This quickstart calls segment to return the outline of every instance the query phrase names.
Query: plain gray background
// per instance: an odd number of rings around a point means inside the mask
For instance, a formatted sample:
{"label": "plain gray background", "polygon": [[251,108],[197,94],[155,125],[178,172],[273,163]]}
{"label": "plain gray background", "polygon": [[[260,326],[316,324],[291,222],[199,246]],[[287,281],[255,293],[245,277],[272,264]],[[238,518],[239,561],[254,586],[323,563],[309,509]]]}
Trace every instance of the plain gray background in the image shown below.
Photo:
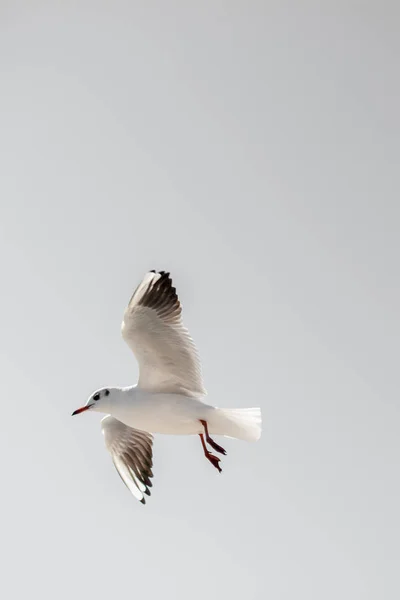
{"label": "plain gray background", "polygon": [[[8,599],[128,598],[318,600],[399,598],[399,295],[399,9],[394,2],[146,1],[4,2],[0,4],[1,324],[1,596]],[[223,406],[262,406],[264,422],[263,438],[255,445],[229,440],[221,477],[204,458],[198,438],[158,438],[155,445],[155,483],[150,501],[144,508],[125,490],[104,447],[97,415],[69,416],[95,388],[135,383],[138,367],[118,331],[125,305],[147,268],[170,269],[184,305],[185,320],[200,350],[210,402]]]}

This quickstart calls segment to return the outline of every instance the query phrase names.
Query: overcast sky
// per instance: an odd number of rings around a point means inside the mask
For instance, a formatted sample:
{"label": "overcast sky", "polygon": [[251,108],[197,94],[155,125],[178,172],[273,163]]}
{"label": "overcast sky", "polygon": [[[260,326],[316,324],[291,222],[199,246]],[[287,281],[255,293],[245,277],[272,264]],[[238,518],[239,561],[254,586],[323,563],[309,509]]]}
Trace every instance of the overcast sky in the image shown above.
{"label": "overcast sky", "polygon": [[[0,231],[1,291],[0,342],[2,406],[1,437],[2,508],[0,593],[6,599],[148,598],[242,600],[394,600],[399,598],[400,413],[399,402],[399,132],[399,9],[395,2],[288,2],[208,0],[2,2],[0,6]],[[96,387],[135,384],[138,366],[120,336],[121,315],[132,292],[148,268],[170,270],[184,306],[184,318],[200,351],[210,403],[226,407],[262,406],[264,434],[256,445],[227,439],[222,476],[204,458],[198,438],[156,438],[154,493],[145,507],[138,503],[122,484],[105,449],[97,414],[69,417]]]}

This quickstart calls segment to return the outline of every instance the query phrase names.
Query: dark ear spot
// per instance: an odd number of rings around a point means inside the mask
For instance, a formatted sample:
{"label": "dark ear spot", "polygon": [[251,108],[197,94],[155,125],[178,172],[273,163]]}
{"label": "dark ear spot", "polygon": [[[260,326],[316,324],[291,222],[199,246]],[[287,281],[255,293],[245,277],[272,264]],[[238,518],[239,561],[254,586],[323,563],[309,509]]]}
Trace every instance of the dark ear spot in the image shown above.
{"label": "dark ear spot", "polygon": [[111,393],[110,392],[107,388],[105,391],[105,396],[107,396]]}

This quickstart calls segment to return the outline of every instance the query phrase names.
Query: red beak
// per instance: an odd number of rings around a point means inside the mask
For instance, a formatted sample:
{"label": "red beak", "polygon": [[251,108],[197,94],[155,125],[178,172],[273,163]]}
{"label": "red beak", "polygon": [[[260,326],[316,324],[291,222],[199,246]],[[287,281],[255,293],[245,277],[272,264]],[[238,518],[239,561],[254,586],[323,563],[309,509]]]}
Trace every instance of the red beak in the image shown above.
{"label": "red beak", "polygon": [[71,416],[73,416],[81,413],[89,409],[93,405],[89,405],[79,408],[73,412]]}

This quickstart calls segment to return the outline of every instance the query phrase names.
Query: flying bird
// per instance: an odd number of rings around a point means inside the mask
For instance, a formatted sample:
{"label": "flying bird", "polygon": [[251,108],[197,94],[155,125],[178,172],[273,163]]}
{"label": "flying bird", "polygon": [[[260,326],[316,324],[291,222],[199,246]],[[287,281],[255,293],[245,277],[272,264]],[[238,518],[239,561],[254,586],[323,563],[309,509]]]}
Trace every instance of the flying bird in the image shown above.
{"label": "flying bird", "polygon": [[163,271],[157,272],[153,270],[147,273],[133,294],[125,311],[122,324],[122,337],[133,352],[139,364],[139,377],[137,385],[123,388],[109,387],[96,390],[88,399],[86,405],[71,414],[76,415],[90,410],[106,414],[101,423],[106,446],[121,478],[133,495],[145,505],[145,495],[150,496],[153,473],[153,434],[188,435],[199,435],[204,456],[221,473],[221,459],[210,451],[209,447],[219,454],[225,455],[227,451],[210,436],[218,435],[250,441],[257,441],[261,434],[261,408],[223,409],[205,403],[204,398],[207,394],[203,382],[200,362],[196,348],[181,318],[182,308],[169,273]]}

